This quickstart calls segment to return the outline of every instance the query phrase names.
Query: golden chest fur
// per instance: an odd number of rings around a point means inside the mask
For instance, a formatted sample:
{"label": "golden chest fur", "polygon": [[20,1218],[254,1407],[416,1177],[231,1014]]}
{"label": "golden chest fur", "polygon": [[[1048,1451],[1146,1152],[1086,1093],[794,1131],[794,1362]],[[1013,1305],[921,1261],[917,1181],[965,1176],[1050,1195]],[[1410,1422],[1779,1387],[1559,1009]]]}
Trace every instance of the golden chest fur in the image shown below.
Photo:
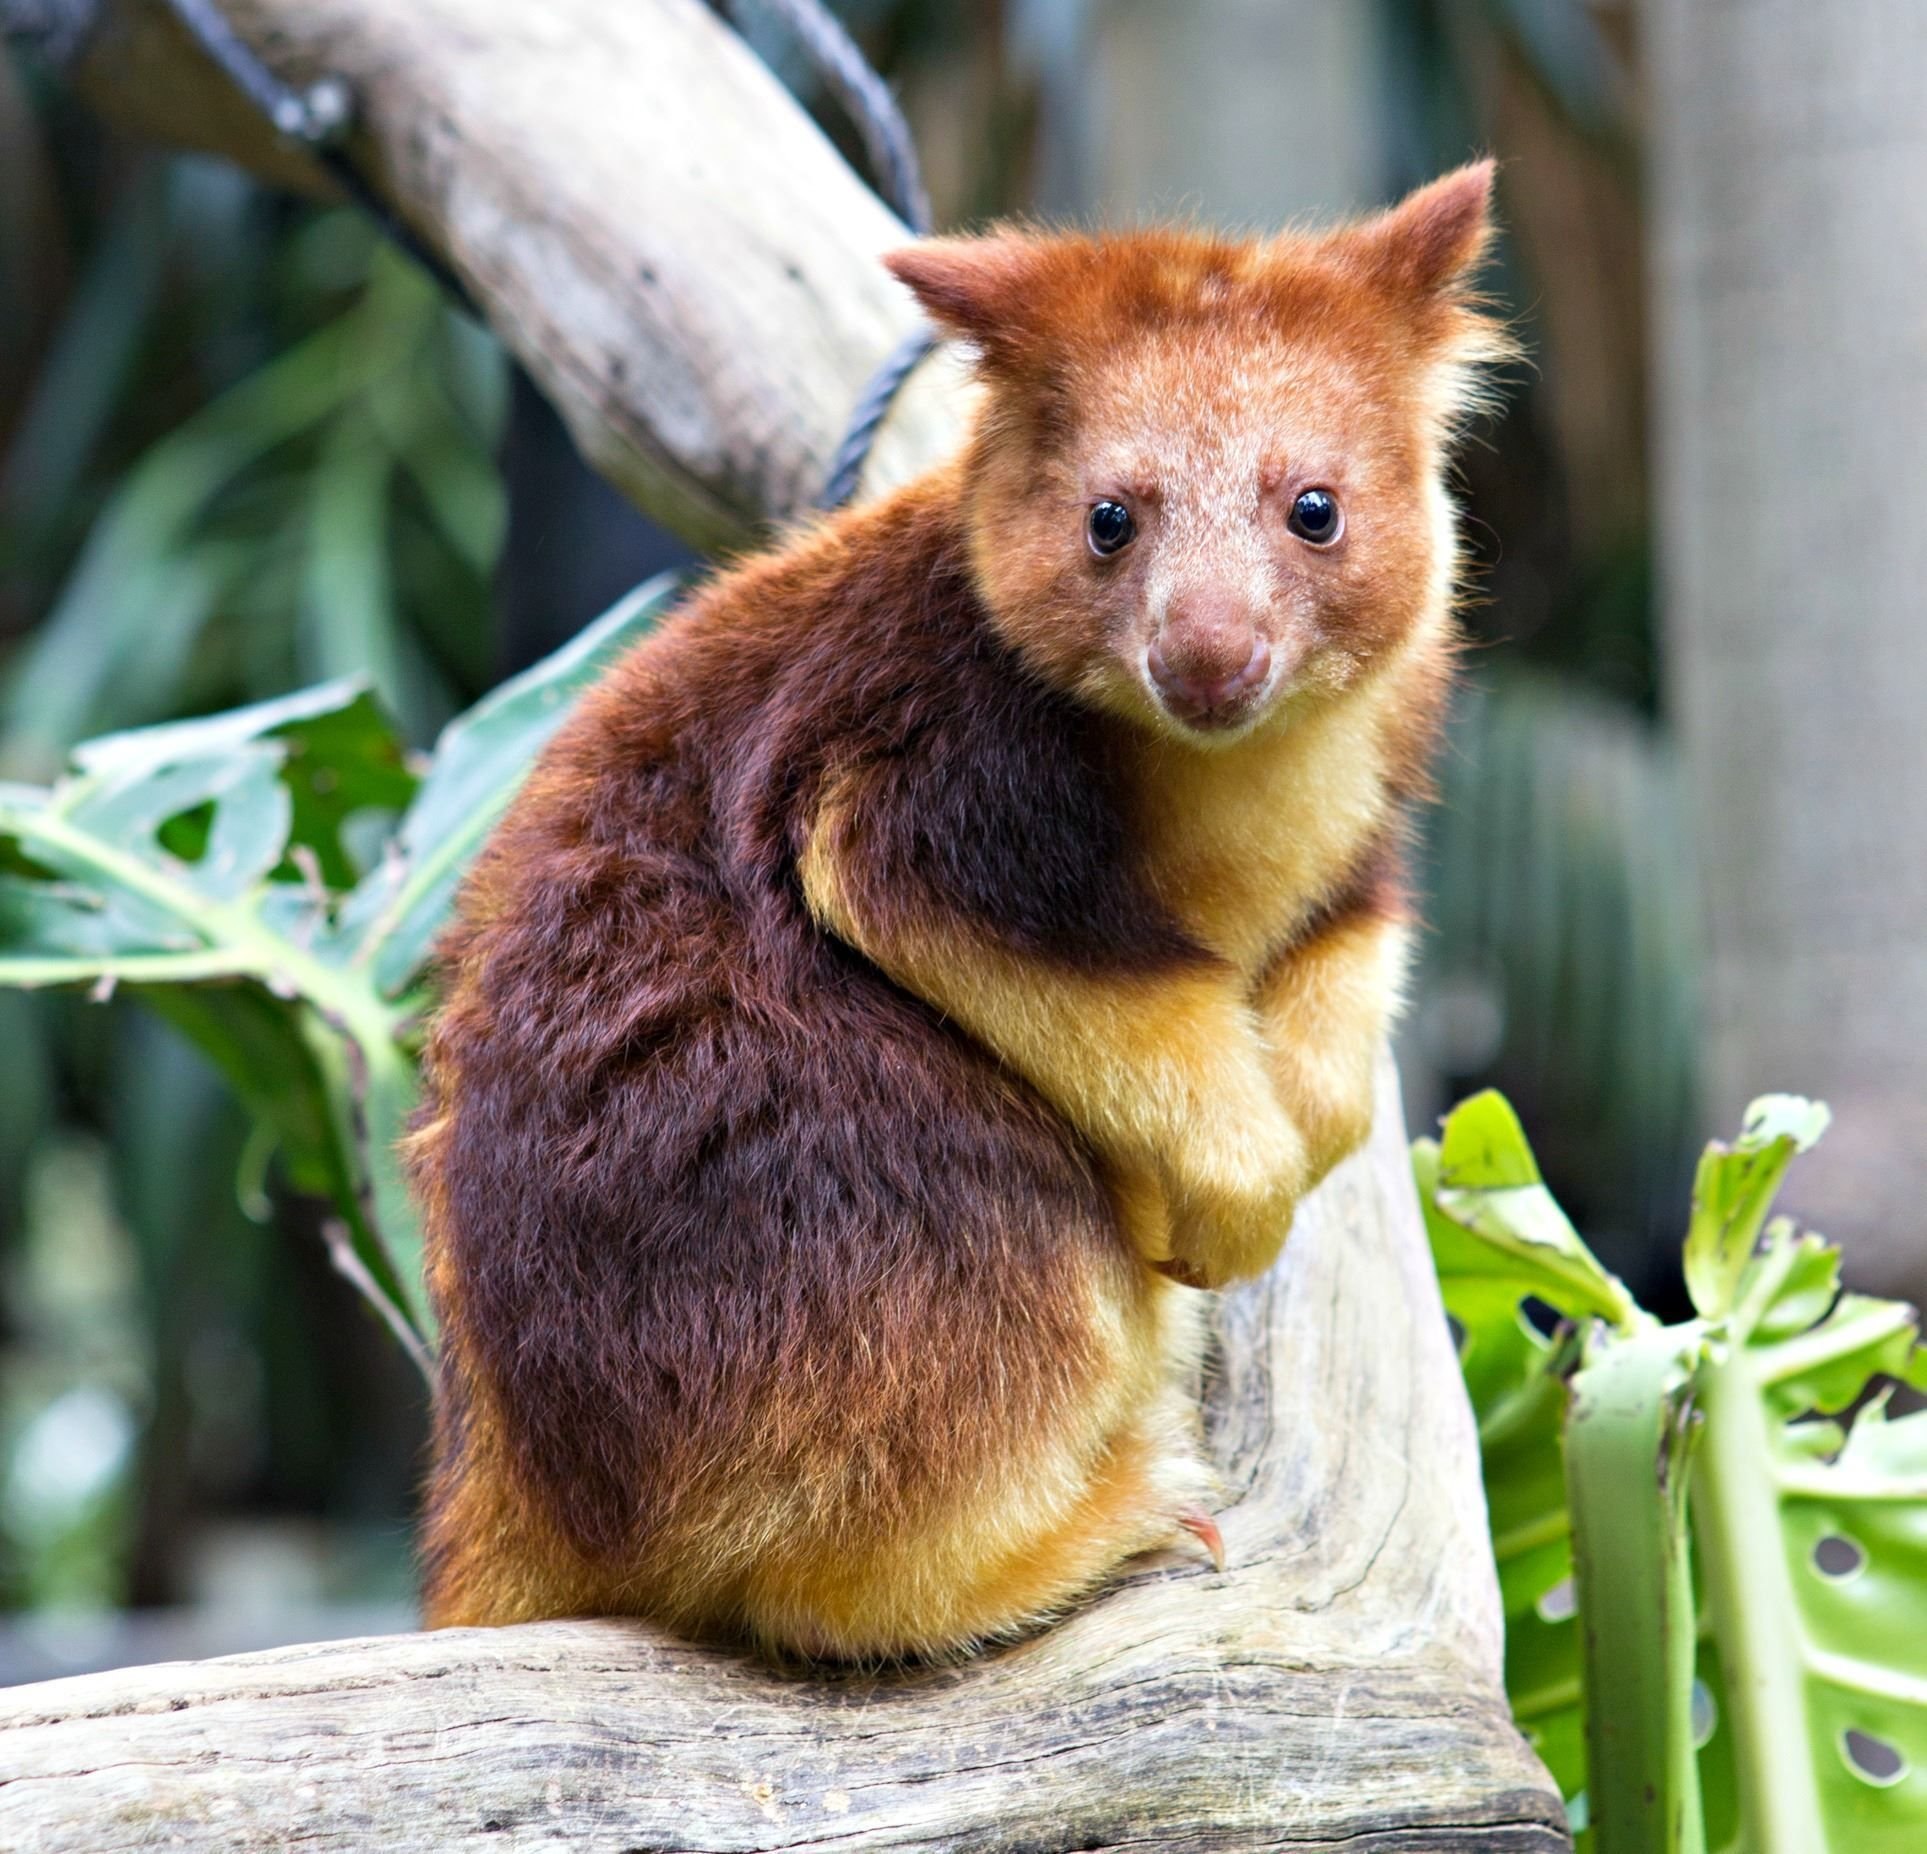
{"label": "golden chest fur", "polygon": [[1162,902],[1195,939],[1253,981],[1355,867],[1363,851],[1391,824],[1394,808],[1388,775],[1397,757],[1392,737],[1418,658],[1407,651],[1360,689],[1283,718],[1281,724],[1216,752],[1200,752],[1156,743],[1130,768],[1131,801],[1140,833],[1146,878]]}

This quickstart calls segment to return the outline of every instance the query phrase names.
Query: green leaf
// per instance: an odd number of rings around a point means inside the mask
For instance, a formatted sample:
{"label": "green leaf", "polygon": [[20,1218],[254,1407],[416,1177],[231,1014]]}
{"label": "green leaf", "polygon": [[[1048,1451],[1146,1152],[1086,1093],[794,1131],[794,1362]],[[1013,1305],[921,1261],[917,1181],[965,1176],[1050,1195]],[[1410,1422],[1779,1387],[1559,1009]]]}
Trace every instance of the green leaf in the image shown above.
{"label": "green leaf", "polygon": [[[265,1033],[253,1006],[175,1003],[236,1085],[274,1123],[296,1166],[326,1186],[346,1211],[366,1281],[389,1323],[423,1336],[428,1315],[419,1293],[419,1239],[388,1148],[406,1112],[413,1078],[396,1042],[400,1019],[369,988],[316,954],[332,901],[319,881],[320,854],[295,840],[298,784],[305,783],[309,824],[330,834],[337,787],[392,790],[392,740],[371,734],[359,690],[338,686],[205,723],[178,725],[110,738],[78,753],[75,769],[49,792],[0,787],[0,853],[8,867],[0,893],[0,983],[183,986],[226,980],[240,997],[273,993],[292,1033],[272,1053],[279,1065],[299,1045],[322,1075],[323,1131],[315,1131],[309,1090],[270,1095],[254,1069]],[[304,753],[330,731],[372,749],[372,768],[344,766],[334,788]],[[310,852],[313,882],[274,879],[301,849]],[[237,1056],[232,1028],[248,1029],[253,1045]]]}
{"label": "green leaf", "polygon": [[[212,900],[231,901],[262,883],[283,858],[292,817],[292,801],[280,777],[285,752],[272,743],[256,742],[222,755],[197,756],[151,770],[127,771],[85,781],[70,788],[64,806],[65,823],[102,841],[123,846],[133,855]],[[206,831],[197,833],[199,854],[185,857],[172,851],[165,827],[195,811],[207,812]]]}
{"label": "green leaf", "polygon": [[72,756],[75,768],[104,782],[148,776],[188,760],[236,753],[252,742],[273,741],[282,749],[281,778],[292,806],[287,843],[313,853],[321,878],[334,888],[352,885],[361,868],[342,835],[352,820],[365,813],[397,812],[411,800],[418,782],[405,764],[399,742],[364,682],[352,676],[213,716],[106,735],[76,747]]}
{"label": "green leaf", "polygon": [[352,677],[211,716],[116,732],[95,738],[74,748],[69,758],[80,773],[103,776],[163,767],[201,754],[216,754],[267,737],[294,738],[302,726],[360,703],[364,694],[362,684]]}
{"label": "green leaf", "polygon": [[173,915],[136,893],[118,889],[106,890],[61,878],[56,872],[44,870],[34,877],[9,872],[0,876],[0,972],[8,958],[25,957],[17,950],[30,947],[43,958],[92,961],[123,954],[145,957],[195,955],[205,950],[197,936],[181,927]]}
{"label": "green leaf", "polygon": [[1704,1847],[1699,1777],[1691,1724],[1696,1635],[1686,1524],[1692,1397],[1707,1343],[1703,1328],[1689,1325],[1602,1336],[1575,1378],[1565,1451],[1579,1612],[1583,1617],[1588,1809],[1597,1854],[1698,1854]]}
{"label": "green leaf", "polygon": [[[1889,1422],[1880,1392],[1849,1426],[1814,1414],[1853,1410],[1882,1379],[1927,1382],[1913,1310],[1840,1290],[1838,1254],[1779,1218],[1757,1234],[1787,1159],[1824,1128],[1824,1112],[1780,1096],[1759,1105],[1733,1154],[1715,1148],[1701,1174],[1702,1287],[1728,1301],[1723,1317],[1660,1329],[1641,1313],[1614,1326],[1591,1322],[1550,1343],[1519,1319],[1518,1294],[1528,1290],[1577,1318],[1587,1294],[1568,1298],[1576,1263],[1555,1208],[1495,1219],[1510,1194],[1542,1190],[1512,1119],[1483,1108],[1454,1170],[1431,1141],[1415,1145],[1414,1165],[1476,1415],[1507,1626],[1506,1679],[1516,1716],[1600,1850],[1705,1845],[1733,1854],[1812,1854],[1824,1848],[1894,1854],[1927,1846],[1927,1413]],[[1693,1648],[1679,1496],[1686,1480],[1701,1641]],[[1562,1553],[1576,1564],[1577,1623],[1562,1600]],[[1560,1432],[1561,1381],[1577,1363],[1570,1423]],[[1683,1475],[1693,1392],[1703,1430]],[[1563,1454],[1568,1504],[1552,1474]],[[1485,1198],[1454,1202],[1452,1183]]]}
{"label": "green leaf", "polygon": [[1790,1419],[1812,1409],[1831,1414],[1843,1410],[1861,1397],[1871,1379],[1881,1376],[1906,1378],[1917,1341],[1917,1315],[1909,1305],[1850,1293],[1842,1295],[1828,1315],[1806,1331],[1758,1349],[1758,1378],[1777,1415]]}
{"label": "green leaf", "polygon": [[397,832],[396,853],[364,881],[343,907],[343,944],[352,943],[354,962],[371,970],[375,987],[385,999],[401,997],[426,964],[433,940],[449,916],[461,876],[522,783],[536,755],[566,717],[577,696],[658,623],[680,589],[678,579],[666,574],[641,585],[561,649],[500,687],[443,731],[429,772]]}
{"label": "green leaf", "polygon": [[1543,1180],[1515,1112],[1501,1094],[1487,1089],[1461,1104],[1447,1117],[1441,1156],[1440,1184],[1445,1189],[1492,1191],[1521,1190],[1540,1186]]}
{"label": "green leaf", "polygon": [[1826,1316],[1840,1295],[1839,1252],[1817,1235],[1799,1235],[1790,1219],[1776,1219],[1768,1228],[1768,1266],[1761,1267],[1756,1280],[1747,1283],[1746,1301],[1757,1303],[1745,1321],[1755,1343],[1767,1343],[1806,1332]]}
{"label": "green leaf", "polygon": [[[420,785],[404,765],[394,736],[358,680],[343,680],[219,716],[111,735],[75,750],[72,771],[50,790],[0,785],[0,984],[131,986],[191,1034],[279,1143],[293,1181],[334,1201],[342,1234],[336,1258],[418,1358],[424,1358],[430,1318],[421,1286],[421,1237],[398,1148],[417,1095],[407,1004],[390,1002],[417,977],[468,863],[581,691],[656,622],[675,590],[667,579],[640,588],[569,644],[449,726]],[[369,820],[400,816],[364,876]]]}
{"label": "green leaf", "polygon": [[1695,1535],[1721,1672],[1722,1757],[1733,1795],[1708,1799],[1736,1827],[1731,1846],[1765,1854],[1824,1847],[1890,1854],[1927,1845],[1927,1416],[1888,1421],[1880,1395],[1847,1427],[1802,1419],[1808,1410],[1846,1410],[1882,1374],[1905,1378],[1917,1368],[1918,1322],[1911,1308],[1850,1293],[1827,1305],[1837,1260],[1782,1221],[1773,1226],[1742,1287],[1730,1339],[1704,1373],[1706,1440],[1693,1476]]}
{"label": "green leaf", "polygon": [[1774,1196],[1795,1153],[1807,1150],[1823,1135],[1830,1117],[1826,1105],[1786,1094],[1757,1098],[1747,1109],[1739,1139],[1732,1146],[1710,1141],[1698,1165],[1684,1261],[1686,1281],[1694,1306],[1704,1318],[1717,1318],[1730,1310]]}
{"label": "green leaf", "polygon": [[1516,1720],[1568,1799],[1580,1793],[1587,1781],[1580,1676],[1580,1634],[1575,1616],[1572,1524],[1563,1469],[1562,1430],[1567,1411],[1570,1353],[1560,1354],[1526,1330],[1517,1376],[1507,1393],[1478,1412],[1482,1466],[1505,1621],[1505,1677]]}
{"label": "green leaf", "polygon": [[1463,1103],[1447,1117],[1436,1160],[1436,1187],[1420,1198],[1437,1212],[1430,1231],[1441,1280],[1468,1294],[1474,1282],[1486,1283],[1498,1298],[1535,1296],[1574,1319],[1597,1315],[1618,1326],[1631,1326],[1642,1317],[1622,1283],[1599,1264],[1543,1183],[1517,1117],[1501,1095],[1489,1090]]}

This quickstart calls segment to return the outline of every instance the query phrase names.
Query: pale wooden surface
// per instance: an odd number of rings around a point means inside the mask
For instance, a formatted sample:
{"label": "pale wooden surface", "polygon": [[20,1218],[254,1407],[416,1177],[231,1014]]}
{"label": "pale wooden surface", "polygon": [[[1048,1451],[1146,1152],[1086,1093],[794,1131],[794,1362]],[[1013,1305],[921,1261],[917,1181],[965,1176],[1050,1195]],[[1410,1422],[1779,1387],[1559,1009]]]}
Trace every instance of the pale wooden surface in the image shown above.
{"label": "pale wooden surface", "polygon": [[1210,1377],[1210,1434],[1226,1479],[1227,1574],[1176,1556],[1136,1569],[1118,1589],[1038,1638],[970,1665],[884,1677],[778,1677],[737,1656],[687,1647],[639,1625],[601,1621],[388,1638],[71,1679],[0,1693],[0,1848],[95,1854],[134,1848],[502,1849],[556,1842],[605,1849],[1561,1849],[1557,1799],[1510,1725],[1498,1687],[1499,1626],[1469,1421],[1417,1221],[1389,1064],[1375,1142],[1314,1196],[1275,1274],[1226,1300],[1222,1354]]}
{"label": "pale wooden surface", "polygon": [[[1469,1415],[1425,1251],[1388,1061],[1374,1143],[1314,1195],[1278,1271],[1227,1301],[1208,1409],[1226,1484],[1227,1575],[1182,1558],[1139,1568],[1118,1589],[1033,1641],[960,1668],[882,1678],[789,1679],[626,1623],[579,1623],[328,1645],[53,1682],[0,1694],[0,1849],[492,1848],[552,1842],[613,1849],[1514,1849],[1565,1847],[1557,1795],[1509,1724],[1499,1682],[1500,1622]],[[340,70],[368,99],[368,156],[561,406],[589,457],[682,532],[713,541],[807,503],[861,384],[912,314],[873,258],[903,235],[759,66],[694,0],[409,0],[227,0],[230,16],[288,77]],[[147,0],[107,0],[107,21],[76,77],[103,110],[262,165],[271,159]],[[887,433],[880,475],[906,475],[954,441],[963,401],[955,374],[932,369]]]}

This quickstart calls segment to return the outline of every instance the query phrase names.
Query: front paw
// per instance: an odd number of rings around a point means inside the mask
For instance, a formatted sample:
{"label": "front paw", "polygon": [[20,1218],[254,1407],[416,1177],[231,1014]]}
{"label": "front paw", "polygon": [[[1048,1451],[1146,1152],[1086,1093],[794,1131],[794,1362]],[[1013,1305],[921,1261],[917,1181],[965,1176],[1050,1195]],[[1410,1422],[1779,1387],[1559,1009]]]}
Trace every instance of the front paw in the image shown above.
{"label": "front paw", "polygon": [[1170,1218],[1169,1255],[1156,1265],[1170,1278],[1192,1287],[1215,1288],[1262,1274],[1277,1258],[1289,1232],[1299,1199],[1310,1185],[1310,1160],[1296,1135],[1263,1157],[1269,1162],[1191,1178],[1184,1187],[1169,1188]]}

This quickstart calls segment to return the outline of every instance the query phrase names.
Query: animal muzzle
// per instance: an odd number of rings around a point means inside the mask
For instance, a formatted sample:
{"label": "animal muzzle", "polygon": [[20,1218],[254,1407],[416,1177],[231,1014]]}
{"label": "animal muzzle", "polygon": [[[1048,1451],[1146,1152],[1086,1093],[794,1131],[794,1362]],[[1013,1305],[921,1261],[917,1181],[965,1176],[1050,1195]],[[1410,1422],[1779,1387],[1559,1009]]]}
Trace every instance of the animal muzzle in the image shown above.
{"label": "animal muzzle", "polygon": [[1152,640],[1147,653],[1147,669],[1161,699],[1173,714],[1186,721],[1207,723],[1232,717],[1248,706],[1250,696],[1263,687],[1271,669],[1272,655],[1269,643],[1248,626],[1229,634],[1216,631],[1202,638],[1185,634],[1174,638],[1169,627]]}

